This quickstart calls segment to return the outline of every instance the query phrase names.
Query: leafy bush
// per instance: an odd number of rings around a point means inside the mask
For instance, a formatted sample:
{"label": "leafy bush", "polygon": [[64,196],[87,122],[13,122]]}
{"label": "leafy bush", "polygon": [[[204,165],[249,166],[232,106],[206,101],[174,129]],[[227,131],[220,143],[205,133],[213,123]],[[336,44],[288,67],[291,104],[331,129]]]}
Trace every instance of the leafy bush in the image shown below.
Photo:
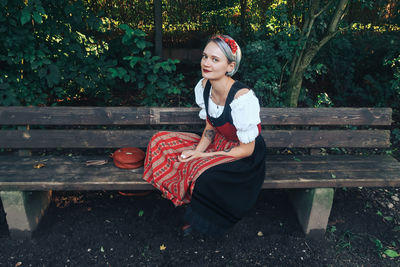
{"label": "leafy bush", "polygon": [[45,6],[40,0],[26,1],[13,1],[1,0],[0,20],[2,25],[0,31],[3,40],[0,45],[0,66],[1,72],[0,82],[2,90],[0,100],[0,105],[40,105],[66,98],[79,96],[81,90],[86,90],[101,85],[101,74],[96,63],[98,57],[92,52],[86,50],[85,44],[93,43],[93,39],[86,38],[82,33],[92,28],[98,28],[100,21],[88,13],[78,1],[70,5],[67,1],[47,1]]}
{"label": "leafy bush", "polygon": [[364,33],[350,32],[334,39],[323,48],[315,61],[326,66],[326,73],[314,83],[314,87],[326,88],[336,106],[364,106],[387,107],[399,108],[400,100],[400,91],[397,82],[396,86],[396,71],[394,55],[400,55],[400,50],[398,44],[400,39],[396,34],[388,32],[384,33],[362,32]]}
{"label": "leafy bush", "polygon": [[[279,54],[280,50],[277,51],[274,40],[260,40],[249,43],[244,49],[244,55],[243,64],[240,68],[243,81],[254,89],[263,106],[272,106],[279,107],[284,105],[285,96],[285,92],[280,89],[282,89],[280,77],[283,75],[287,75],[287,70],[284,69],[284,65],[280,59]],[[285,44],[282,41],[281,44]]]}
{"label": "leafy bush", "polygon": [[[140,96],[140,103],[146,105],[167,105],[176,95],[180,95],[184,89],[182,74],[174,75],[176,69],[176,65],[180,61],[169,59],[165,61],[161,61],[159,56],[152,56],[150,51],[146,50],[153,45],[143,38],[147,35],[139,30],[133,30],[128,25],[124,24],[119,27],[126,32],[122,38],[122,46],[119,40],[110,43],[110,52],[106,55],[110,58],[118,58],[117,66],[108,69],[117,86],[114,86],[121,96],[127,93],[131,96],[133,91],[135,95]],[[129,55],[120,52],[123,51],[130,51]]]}
{"label": "leafy bush", "polygon": [[119,31],[109,32],[107,22],[97,17],[79,1],[56,0],[44,0],[16,1],[0,0],[0,32],[2,39],[0,46],[0,105],[48,105],[61,104],[118,105],[122,104],[151,105],[166,105],[174,95],[179,95],[183,87],[181,83],[182,76],[174,74],[177,61],[163,61],[159,58],[151,56],[150,45],[145,39],[145,34],[139,30],[135,31],[125,25],[121,25]]}

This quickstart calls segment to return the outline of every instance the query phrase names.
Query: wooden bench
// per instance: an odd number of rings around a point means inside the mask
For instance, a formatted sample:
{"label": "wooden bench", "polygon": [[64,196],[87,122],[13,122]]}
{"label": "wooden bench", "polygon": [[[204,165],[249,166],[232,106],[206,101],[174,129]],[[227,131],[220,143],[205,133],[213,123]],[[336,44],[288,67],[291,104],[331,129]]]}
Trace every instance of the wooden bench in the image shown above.
{"label": "wooden bench", "polygon": [[[0,147],[3,151],[0,155],[0,193],[11,236],[29,236],[37,225],[51,199],[51,190],[148,190],[154,188],[141,179],[143,168],[131,171],[116,168],[111,161],[107,165],[97,166],[86,166],[85,161],[108,158],[108,154],[95,155],[99,148],[113,150],[117,148],[134,146],[145,148],[151,136],[159,130],[200,132],[205,123],[198,118],[199,108],[95,107],[0,107]],[[334,187],[391,187],[400,185],[400,162],[388,155],[372,155],[368,156],[344,154],[330,155],[320,155],[321,148],[386,148],[390,146],[391,108],[262,108],[261,115],[263,134],[270,152],[266,160],[266,174],[263,188],[283,188],[288,190],[304,232],[309,236],[322,237],[326,229],[334,194]],[[285,150],[279,148],[297,148],[308,153],[302,155],[286,153],[276,154],[271,152]],[[45,155],[37,153],[38,149],[55,149]],[[70,149],[80,149],[80,154],[70,154]],[[34,168],[34,164],[44,164],[43,168]]]}

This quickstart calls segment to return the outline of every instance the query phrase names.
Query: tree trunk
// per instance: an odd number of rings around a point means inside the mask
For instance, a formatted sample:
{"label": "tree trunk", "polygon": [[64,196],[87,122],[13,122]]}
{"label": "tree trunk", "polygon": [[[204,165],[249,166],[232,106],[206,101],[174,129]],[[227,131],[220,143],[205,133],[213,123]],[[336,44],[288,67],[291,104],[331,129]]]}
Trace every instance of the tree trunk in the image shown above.
{"label": "tree trunk", "polygon": [[162,15],[161,11],[162,7],[162,0],[154,0],[154,8],[155,28],[155,55],[158,56],[162,57],[163,56],[162,47]]}
{"label": "tree trunk", "polygon": [[246,16],[247,4],[247,0],[240,0],[241,14],[241,25],[242,35],[244,38],[247,34]]}
{"label": "tree trunk", "polygon": [[320,48],[321,47],[317,47],[313,46],[315,47],[310,48],[303,54],[301,58],[297,63],[298,64],[294,71],[292,71],[287,85],[289,98],[288,99],[288,105],[291,107],[297,107],[298,103],[299,96],[301,91],[303,78],[305,72],[307,68],[310,64],[315,56],[318,52]]}
{"label": "tree trunk", "polygon": [[[295,56],[293,58],[290,70],[291,72],[287,86],[288,97],[287,104],[291,107],[298,107],[298,100],[302,85],[303,76],[307,68],[315,56],[322,47],[325,44],[336,35],[339,21],[342,20],[347,9],[349,0],[342,0],[338,1],[333,14],[330,19],[327,29],[323,35],[318,38],[320,40],[311,40],[310,34],[314,29],[314,23],[317,17],[328,10],[335,1],[330,0],[327,4],[323,1],[318,1],[314,0],[303,15],[303,25],[300,38],[298,44],[302,46]],[[324,3],[324,7],[321,7]]]}
{"label": "tree trunk", "polygon": [[291,74],[289,80],[287,84],[288,88],[290,88],[289,95],[288,103],[289,107],[297,107],[303,79],[304,71],[300,72],[293,73]]}

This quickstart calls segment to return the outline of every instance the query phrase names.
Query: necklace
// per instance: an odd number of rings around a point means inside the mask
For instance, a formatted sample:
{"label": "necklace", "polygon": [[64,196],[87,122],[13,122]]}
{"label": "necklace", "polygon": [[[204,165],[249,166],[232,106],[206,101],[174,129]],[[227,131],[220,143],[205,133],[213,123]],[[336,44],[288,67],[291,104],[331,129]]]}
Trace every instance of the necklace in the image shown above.
{"label": "necklace", "polygon": [[[215,98],[212,93],[214,92],[212,91],[214,91],[212,87],[211,86],[210,95],[210,99],[212,99],[212,100],[217,107],[218,111],[220,107],[219,103],[220,101]],[[225,87],[225,91],[228,91],[229,94],[228,83],[229,85],[230,80],[228,79],[224,87]],[[225,100],[226,102],[226,99]]]}
{"label": "necklace", "polygon": [[218,110],[222,107],[217,103],[219,101],[216,101],[216,100],[212,95],[210,91],[210,98],[215,105],[218,111],[220,111]]}

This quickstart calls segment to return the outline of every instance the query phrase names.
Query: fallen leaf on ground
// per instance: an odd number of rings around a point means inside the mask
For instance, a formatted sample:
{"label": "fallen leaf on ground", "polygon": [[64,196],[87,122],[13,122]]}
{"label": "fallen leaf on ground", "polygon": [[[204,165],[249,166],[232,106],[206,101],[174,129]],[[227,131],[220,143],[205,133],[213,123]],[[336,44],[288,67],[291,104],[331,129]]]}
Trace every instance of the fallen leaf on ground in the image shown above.
{"label": "fallen leaf on ground", "polygon": [[263,236],[263,234],[260,230],[257,234],[259,237]]}
{"label": "fallen leaf on ground", "polygon": [[384,255],[386,255],[390,257],[391,258],[399,257],[400,256],[396,251],[389,249],[388,249],[384,251]]}
{"label": "fallen leaf on ground", "polygon": [[17,267],[22,265],[22,262],[17,262],[15,266]]}
{"label": "fallen leaf on ground", "polygon": [[166,247],[163,243],[160,247],[161,252],[162,251],[166,249]]}
{"label": "fallen leaf on ground", "polygon": [[38,163],[38,164],[33,165],[33,168],[37,169],[41,168],[45,166],[46,165],[42,163]]}

